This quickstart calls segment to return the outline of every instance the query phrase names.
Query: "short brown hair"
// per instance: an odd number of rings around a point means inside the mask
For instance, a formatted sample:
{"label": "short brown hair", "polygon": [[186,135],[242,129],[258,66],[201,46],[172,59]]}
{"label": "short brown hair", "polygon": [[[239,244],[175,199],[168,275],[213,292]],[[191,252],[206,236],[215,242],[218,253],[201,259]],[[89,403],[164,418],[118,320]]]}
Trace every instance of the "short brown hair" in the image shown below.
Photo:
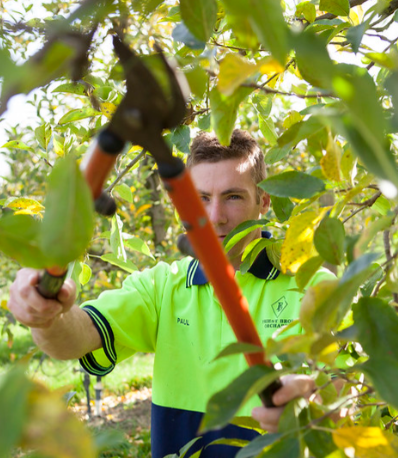
{"label": "short brown hair", "polygon": [[246,131],[235,129],[232,134],[229,146],[224,146],[220,144],[215,134],[206,132],[201,132],[193,141],[190,148],[190,154],[187,160],[187,167],[190,168],[196,165],[204,162],[215,163],[224,160],[239,158],[246,159],[252,167],[251,171],[253,180],[256,185],[266,178],[266,168],[264,160],[264,155],[255,139]]}

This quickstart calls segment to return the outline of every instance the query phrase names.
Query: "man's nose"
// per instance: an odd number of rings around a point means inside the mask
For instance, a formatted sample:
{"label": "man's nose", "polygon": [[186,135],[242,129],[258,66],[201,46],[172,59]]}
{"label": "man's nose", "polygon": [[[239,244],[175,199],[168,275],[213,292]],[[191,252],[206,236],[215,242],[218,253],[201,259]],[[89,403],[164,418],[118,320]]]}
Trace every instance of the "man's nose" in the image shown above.
{"label": "man's nose", "polygon": [[207,206],[207,210],[208,214],[210,220],[214,226],[218,226],[227,223],[227,217],[224,206],[221,202],[214,200]]}

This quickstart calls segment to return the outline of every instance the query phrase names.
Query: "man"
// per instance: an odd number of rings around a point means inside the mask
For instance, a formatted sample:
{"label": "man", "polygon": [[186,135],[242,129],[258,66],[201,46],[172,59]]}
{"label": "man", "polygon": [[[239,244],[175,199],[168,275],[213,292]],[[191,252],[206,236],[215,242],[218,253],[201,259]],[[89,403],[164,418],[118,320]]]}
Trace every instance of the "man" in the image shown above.
{"label": "man", "polygon": [[[43,299],[35,289],[39,273],[29,269],[20,270],[11,289],[9,307],[19,321],[32,328],[33,338],[40,348],[51,356],[60,359],[80,358],[84,368],[93,374],[105,374],[110,372],[116,363],[132,355],[135,351],[155,352],[152,407],[152,457],[159,458],[175,452],[195,437],[207,401],[211,395],[221,389],[247,368],[244,357],[240,355],[214,361],[215,356],[225,347],[236,340],[230,327],[198,261],[190,257],[171,264],[159,263],[156,267],[128,276],[120,290],[103,292],[98,299],[86,302],[81,309],[74,304],[74,284],[69,280],[65,283],[56,301]],[[244,221],[257,219],[269,209],[269,196],[255,185],[266,177],[263,154],[255,141],[247,132],[235,130],[229,147],[221,146],[214,135],[202,133],[193,142],[187,165],[221,243],[231,230]],[[262,234],[259,229],[249,234],[232,248],[228,255],[236,273],[236,278],[250,305],[250,311],[264,343],[280,325],[298,317],[301,296],[297,293],[294,278],[283,275],[269,262],[265,251],[260,254],[247,274],[243,275],[238,271],[245,246]],[[221,431],[208,433],[193,446],[192,452],[204,447],[201,457],[223,458],[235,456],[237,449],[229,446],[207,445],[215,439],[222,437],[253,439],[255,432],[231,425]],[[275,405],[282,406],[292,398],[309,393],[314,385],[309,378],[301,376],[286,378],[283,387],[274,396]],[[249,415],[254,406],[253,415],[270,431],[276,430],[283,407],[268,409],[262,408],[258,399],[254,399],[238,414]],[[329,277],[327,272],[318,272],[313,282]]]}

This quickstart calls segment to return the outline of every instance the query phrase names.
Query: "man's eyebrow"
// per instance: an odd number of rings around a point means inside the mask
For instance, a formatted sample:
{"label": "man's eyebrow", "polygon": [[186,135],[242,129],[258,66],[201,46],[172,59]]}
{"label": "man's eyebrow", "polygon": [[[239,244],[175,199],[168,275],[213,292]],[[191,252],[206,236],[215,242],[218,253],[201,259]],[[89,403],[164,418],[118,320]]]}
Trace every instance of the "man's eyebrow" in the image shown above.
{"label": "man's eyebrow", "polygon": [[[221,195],[238,194],[247,194],[248,191],[246,189],[240,188],[229,188],[221,193]],[[210,196],[211,194],[211,193],[198,189],[199,194],[203,195],[204,196]]]}

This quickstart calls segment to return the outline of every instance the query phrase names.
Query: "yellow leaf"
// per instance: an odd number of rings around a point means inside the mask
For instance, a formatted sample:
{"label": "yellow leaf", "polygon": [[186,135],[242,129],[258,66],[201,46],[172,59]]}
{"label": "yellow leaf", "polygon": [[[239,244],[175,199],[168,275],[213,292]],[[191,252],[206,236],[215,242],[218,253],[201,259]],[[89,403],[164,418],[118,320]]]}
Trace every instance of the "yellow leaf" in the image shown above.
{"label": "yellow leaf", "polygon": [[43,386],[35,384],[28,397],[27,416],[27,421],[25,426],[22,440],[20,445],[26,449],[36,449],[40,455],[51,456],[62,458],[95,458],[97,455],[92,438],[88,430],[72,412],[68,411],[64,402],[60,396],[56,393],[50,392]]}
{"label": "yellow leaf", "polygon": [[356,26],[360,24],[360,21],[358,15],[355,11],[351,9],[349,15],[349,17],[353,24],[353,26]]}
{"label": "yellow leaf", "polygon": [[140,206],[135,213],[135,216],[137,216],[148,209],[151,208],[152,205],[150,204],[145,204],[141,206]]}
{"label": "yellow leaf", "polygon": [[111,119],[116,110],[117,106],[112,103],[106,102],[102,102],[104,103],[100,103],[100,107],[102,114],[106,116],[109,119]]}
{"label": "yellow leaf", "polygon": [[341,149],[330,135],[329,138],[326,150],[326,154],[322,158],[320,162],[321,168],[324,175],[328,180],[340,182],[341,180],[340,168],[341,154],[342,156]]}
{"label": "yellow leaf", "polygon": [[258,67],[260,72],[267,75],[273,73],[281,73],[285,70],[283,66],[277,61],[273,58],[271,57],[267,57],[258,63]]}
{"label": "yellow leaf", "polygon": [[374,427],[368,427],[352,426],[354,427],[341,428],[333,431],[332,433],[334,441],[339,448],[355,448],[355,458],[381,458],[396,457],[398,450],[398,438],[392,434],[381,430],[380,428]]}
{"label": "yellow leaf", "polygon": [[37,201],[33,199],[27,198],[21,197],[23,198],[12,198],[7,200],[4,206],[10,208],[25,210],[29,210],[34,213],[37,213],[43,210],[44,210],[44,206]]}
{"label": "yellow leaf", "polygon": [[281,264],[282,272],[286,274],[289,270],[293,274],[297,272],[300,266],[316,253],[313,243],[313,239],[315,226],[321,219],[321,215],[314,211],[309,211],[293,217],[290,221],[290,225],[286,233],[285,241],[284,241],[281,252]]}
{"label": "yellow leaf", "polygon": [[240,85],[242,83],[258,69],[257,65],[250,62],[239,55],[234,53],[228,53],[220,64],[220,69],[218,83],[218,90],[222,93],[227,96],[231,95]]}
{"label": "yellow leaf", "polygon": [[290,127],[296,123],[301,121],[304,117],[305,116],[299,115],[301,114],[294,110],[293,110],[289,112],[288,116],[284,119],[283,123],[283,127],[286,129],[290,128]]}

